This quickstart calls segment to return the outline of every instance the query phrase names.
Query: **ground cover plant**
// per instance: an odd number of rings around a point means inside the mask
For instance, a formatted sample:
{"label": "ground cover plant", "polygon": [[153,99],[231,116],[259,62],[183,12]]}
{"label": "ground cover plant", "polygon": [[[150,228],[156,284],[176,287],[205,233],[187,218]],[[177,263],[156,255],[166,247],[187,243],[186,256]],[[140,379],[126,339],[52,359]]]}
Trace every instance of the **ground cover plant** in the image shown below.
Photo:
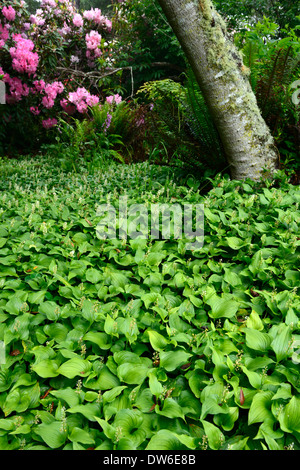
{"label": "ground cover plant", "polygon": [[[0,395],[0,449],[60,449],[139,450],[300,449],[299,296],[299,187],[290,185],[286,176],[280,173],[273,180],[260,183],[235,181],[219,176],[211,180],[211,189],[205,194],[176,180],[168,168],[151,166],[147,163],[133,165],[111,164],[90,174],[83,165],[77,173],[64,173],[53,157],[39,157],[39,159],[23,158],[19,161],[1,161],[0,184],[0,336],[1,344]],[[109,202],[117,207],[119,196],[127,194],[129,203],[203,203],[205,210],[205,232],[203,249],[193,252],[186,250],[185,239],[156,240],[130,239],[100,240],[96,235],[98,204]]]}

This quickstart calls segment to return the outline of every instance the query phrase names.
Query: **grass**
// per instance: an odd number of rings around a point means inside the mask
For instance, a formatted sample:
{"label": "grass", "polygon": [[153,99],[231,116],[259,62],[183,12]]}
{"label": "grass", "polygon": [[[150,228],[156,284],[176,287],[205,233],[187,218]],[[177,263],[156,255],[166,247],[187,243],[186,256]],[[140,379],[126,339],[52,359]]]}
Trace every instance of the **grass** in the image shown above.
{"label": "grass", "polygon": [[[0,173],[0,338],[2,342],[0,380],[0,449],[88,449],[110,450],[291,449],[300,449],[300,377],[298,355],[300,337],[299,258],[299,187],[290,185],[283,174],[263,183],[237,182],[218,176],[210,181],[211,190],[202,195],[195,187],[185,186],[164,167],[152,167],[145,163],[132,165],[112,164],[103,170],[87,171],[84,166],[76,173],[64,173],[53,159],[40,158],[6,162]],[[186,240],[97,239],[97,205],[108,202],[118,207],[119,195],[127,195],[129,203],[174,203],[205,204],[205,232],[203,249],[194,252],[186,250]]]}

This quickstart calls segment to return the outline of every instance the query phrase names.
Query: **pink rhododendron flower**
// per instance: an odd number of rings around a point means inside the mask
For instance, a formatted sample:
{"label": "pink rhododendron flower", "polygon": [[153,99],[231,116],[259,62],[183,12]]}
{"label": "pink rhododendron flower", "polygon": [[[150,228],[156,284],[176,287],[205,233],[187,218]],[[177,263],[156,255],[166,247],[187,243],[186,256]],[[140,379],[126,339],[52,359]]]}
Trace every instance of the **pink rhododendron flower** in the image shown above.
{"label": "pink rhododendron flower", "polygon": [[54,8],[56,7],[56,3],[55,0],[42,0],[41,4],[43,5],[47,5]]}
{"label": "pink rhododendron flower", "polygon": [[116,94],[114,95],[108,96],[106,99],[106,100],[109,104],[113,104],[114,103],[118,104],[122,101],[122,97],[118,94]]}
{"label": "pink rhododendron flower", "polygon": [[100,44],[101,40],[101,35],[97,32],[93,30],[89,33],[87,33],[85,37],[87,48],[91,50],[95,50]]}
{"label": "pink rhododendron flower", "polygon": [[90,95],[86,97],[86,101],[88,105],[92,107],[97,105],[99,102],[99,98],[95,95]]}
{"label": "pink rhododendron flower", "polygon": [[28,95],[30,90],[28,86],[27,85],[22,83],[21,79],[20,79],[16,77],[11,77],[7,74],[4,75],[4,80],[9,86],[10,87],[9,92],[10,93],[7,97],[7,102],[8,104],[12,104],[21,101],[22,97]]}
{"label": "pink rhododendron flower", "polygon": [[31,113],[35,115],[39,115],[40,113],[40,109],[39,111],[38,107],[30,107],[30,109]]}
{"label": "pink rhododendron flower", "polygon": [[16,43],[16,47],[12,47],[9,49],[12,59],[12,67],[17,71],[21,73],[26,73],[30,75],[35,73],[38,65],[39,59],[38,54],[33,52],[34,44],[30,39],[24,39],[20,34],[16,34],[12,36]]}
{"label": "pink rhododendron flower", "polygon": [[111,20],[110,20],[106,18],[105,19],[105,25],[110,32],[112,28],[112,24]]}
{"label": "pink rhododendron flower", "polygon": [[43,90],[44,90],[45,86],[45,81],[43,80],[37,80],[33,82],[33,84],[37,91],[40,92]]}
{"label": "pink rhododendron flower", "polygon": [[93,8],[90,10],[86,10],[83,14],[84,18],[88,20],[88,21],[92,21],[98,25],[100,25],[104,26],[110,31],[112,27],[112,23],[109,19],[102,15],[101,10],[97,8],[93,9]]}
{"label": "pink rhododendron flower", "polygon": [[29,18],[32,24],[35,24],[39,26],[43,26],[45,23],[45,19],[37,15],[31,15],[30,18]]}
{"label": "pink rhododendron flower", "polygon": [[69,103],[67,99],[64,99],[60,101],[60,104],[63,109],[67,114],[71,115],[75,113],[76,109],[77,108],[73,105]]}
{"label": "pink rhododendron flower", "polygon": [[4,6],[2,9],[2,13],[8,21],[14,21],[15,19],[16,13],[13,7],[11,6]]}
{"label": "pink rhododendron flower", "polygon": [[46,95],[42,99],[42,105],[48,109],[52,108],[54,106],[55,100],[58,94],[62,93],[64,89],[64,85],[60,82],[56,81],[50,84],[46,84],[43,90]]}
{"label": "pink rhododendron flower", "polygon": [[69,101],[75,105],[78,112],[83,113],[87,111],[88,106],[94,106],[99,102],[99,98],[95,95],[91,95],[85,88],[79,88],[74,92],[70,92],[68,96]]}
{"label": "pink rhododendron flower", "polygon": [[53,118],[49,118],[47,119],[42,121],[42,124],[45,129],[49,129],[55,126],[56,124],[57,126],[57,119]]}
{"label": "pink rhododendron flower", "polygon": [[2,26],[1,22],[0,24],[0,39],[3,39],[5,42],[9,37],[9,30],[7,26],[9,26],[5,24]]}
{"label": "pink rhododendron flower", "polygon": [[82,27],[83,25],[83,20],[82,16],[78,13],[76,13],[73,18],[73,24],[77,27]]}

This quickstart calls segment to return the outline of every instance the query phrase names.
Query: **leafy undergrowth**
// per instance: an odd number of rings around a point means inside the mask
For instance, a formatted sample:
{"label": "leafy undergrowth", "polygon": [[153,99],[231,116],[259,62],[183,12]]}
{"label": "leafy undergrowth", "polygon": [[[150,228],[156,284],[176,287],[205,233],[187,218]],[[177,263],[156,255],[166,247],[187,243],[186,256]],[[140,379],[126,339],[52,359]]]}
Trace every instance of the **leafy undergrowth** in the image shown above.
{"label": "leafy undergrowth", "polygon": [[[241,183],[218,177],[212,182],[213,188],[205,197],[167,178],[164,168],[154,169],[145,164],[131,166],[113,165],[105,173],[64,174],[48,160],[25,160],[7,164],[0,177],[0,339],[3,343],[0,377],[0,449],[177,449],[300,449],[300,371],[297,351],[300,347],[299,250],[299,187],[289,185],[282,176],[273,184]],[[186,251],[184,240],[99,240],[96,235],[97,205],[106,202],[118,205],[118,196],[128,195],[128,202],[158,202],[203,203],[205,207],[205,236],[201,251]]]}

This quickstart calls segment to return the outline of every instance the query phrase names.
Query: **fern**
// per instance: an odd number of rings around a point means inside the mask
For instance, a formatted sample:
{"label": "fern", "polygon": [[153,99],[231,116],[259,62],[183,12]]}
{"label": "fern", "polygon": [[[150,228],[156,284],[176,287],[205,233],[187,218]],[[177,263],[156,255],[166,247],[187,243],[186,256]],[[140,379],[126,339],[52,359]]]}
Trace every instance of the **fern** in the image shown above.
{"label": "fern", "polygon": [[200,151],[199,160],[207,166],[220,169],[226,165],[226,158],[225,153],[219,134],[205,100],[203,95],[192,71],[188,69],[186,88],[186,109],[187,127],[197,143]]}

